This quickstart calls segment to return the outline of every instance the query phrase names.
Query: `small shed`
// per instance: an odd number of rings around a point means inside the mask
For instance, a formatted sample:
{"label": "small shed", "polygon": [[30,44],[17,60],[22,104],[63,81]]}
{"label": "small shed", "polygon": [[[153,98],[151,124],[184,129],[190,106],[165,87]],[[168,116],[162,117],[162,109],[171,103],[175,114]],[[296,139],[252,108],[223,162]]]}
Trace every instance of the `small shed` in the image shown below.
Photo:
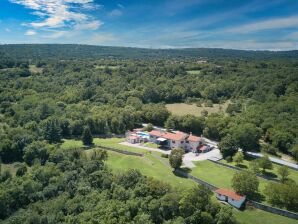
{"label": "small shed", "polygon": [[233,191],[226,189],[220,188],[215,191],[217,199],[221,201],[224,201],[235,207],[239,209],[244,205],[246,198],[246,196],[240,195],[236,193]]}

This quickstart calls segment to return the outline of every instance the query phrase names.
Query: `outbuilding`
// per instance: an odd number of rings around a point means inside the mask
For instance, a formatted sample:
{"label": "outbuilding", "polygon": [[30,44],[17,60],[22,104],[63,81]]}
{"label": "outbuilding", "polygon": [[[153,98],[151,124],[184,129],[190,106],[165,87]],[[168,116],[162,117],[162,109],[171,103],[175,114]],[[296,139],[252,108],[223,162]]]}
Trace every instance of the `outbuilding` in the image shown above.
{"label": "outbuilding", "polygon": [[246,196],[243,196],[238,194],[231,190],[220,188],[215,191],[217,199],[221,201],[224,201],[235,207],[239,209],[244,205],[246,198]]}

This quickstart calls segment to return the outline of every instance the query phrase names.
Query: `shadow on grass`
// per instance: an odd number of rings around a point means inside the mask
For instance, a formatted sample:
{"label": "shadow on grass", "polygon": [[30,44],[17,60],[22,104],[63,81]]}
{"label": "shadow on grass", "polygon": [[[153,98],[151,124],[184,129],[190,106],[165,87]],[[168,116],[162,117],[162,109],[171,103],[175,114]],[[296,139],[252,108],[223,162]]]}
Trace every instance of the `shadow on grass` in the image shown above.
{"label": "shadow on grass", "polygon": [[180,168],[180,170],[185,171],[183,172],[190,173],[191,171],[191,169],[187,167],[182,167],[184,168]]}
{"label": "shadow on grass", "polygon": [[258,192],[257,193],[253,193],[255,194],[249,196],[249,199],[253,200],[257,202],[261,202],[260,203],[265,201],[265,196]]}
{"label": "shadow on grass", "polygon": [[267,177],[272,178],[278,178],[278,176],[274,173],[267,171],[263,172],[261,172],[261,174]]}
{"label": "shadow on grass", "polygon": [[247,169],[249,168],[245,165],[241,164],[238,164],[234,166],[241,168],[242,169]]}

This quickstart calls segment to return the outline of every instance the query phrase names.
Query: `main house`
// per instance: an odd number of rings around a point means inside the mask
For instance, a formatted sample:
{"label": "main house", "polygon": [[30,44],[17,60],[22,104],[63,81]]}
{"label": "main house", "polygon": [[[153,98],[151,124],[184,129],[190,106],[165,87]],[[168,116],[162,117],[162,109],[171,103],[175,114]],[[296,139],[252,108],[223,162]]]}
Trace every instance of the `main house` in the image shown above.
{"label": "main house", "polygon": [[220,188],[215,191],[217,199],[221,201],[224,201],[235,207],[239,209],[240,208],[243,206],[246,199],[246,196],[243,196],[238,194],[233,191],[226,189]]}
{"label": "main house", "polygon": [[177,148],[181,148],[185,150],[185,151],[202,152],[206,152],[211,150],[209,146],[205,145],[204,144],[203,138],[196,136],[191,133],[189,134],[182,132],[178,131],[174,132],[168,132],[160,130],[153,130],[149,132],[149,136],[150,136],[149,140],[158,144],[166,148],[173,149]]}

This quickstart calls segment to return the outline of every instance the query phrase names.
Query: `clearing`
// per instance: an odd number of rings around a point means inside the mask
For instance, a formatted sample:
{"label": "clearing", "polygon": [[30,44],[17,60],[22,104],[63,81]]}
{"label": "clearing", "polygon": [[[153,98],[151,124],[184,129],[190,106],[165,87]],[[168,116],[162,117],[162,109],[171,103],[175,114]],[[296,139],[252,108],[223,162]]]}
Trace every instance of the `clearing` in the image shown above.
{"label": "clearing", "polygon": [[222,104],[213,104],[213,106],[212,107],[208,107],[204,104],[201,104],[203,105],[199,107],[195,104],[177,103],[170,104],[166,104],[166,108],[174,115],[176,115],[181,116],[191,114],[189,115],[201,116],[201,112],[205,110],[208,111],[208,114],[223,112],[224,114],[229,103],[229,101],[226,102]]}

